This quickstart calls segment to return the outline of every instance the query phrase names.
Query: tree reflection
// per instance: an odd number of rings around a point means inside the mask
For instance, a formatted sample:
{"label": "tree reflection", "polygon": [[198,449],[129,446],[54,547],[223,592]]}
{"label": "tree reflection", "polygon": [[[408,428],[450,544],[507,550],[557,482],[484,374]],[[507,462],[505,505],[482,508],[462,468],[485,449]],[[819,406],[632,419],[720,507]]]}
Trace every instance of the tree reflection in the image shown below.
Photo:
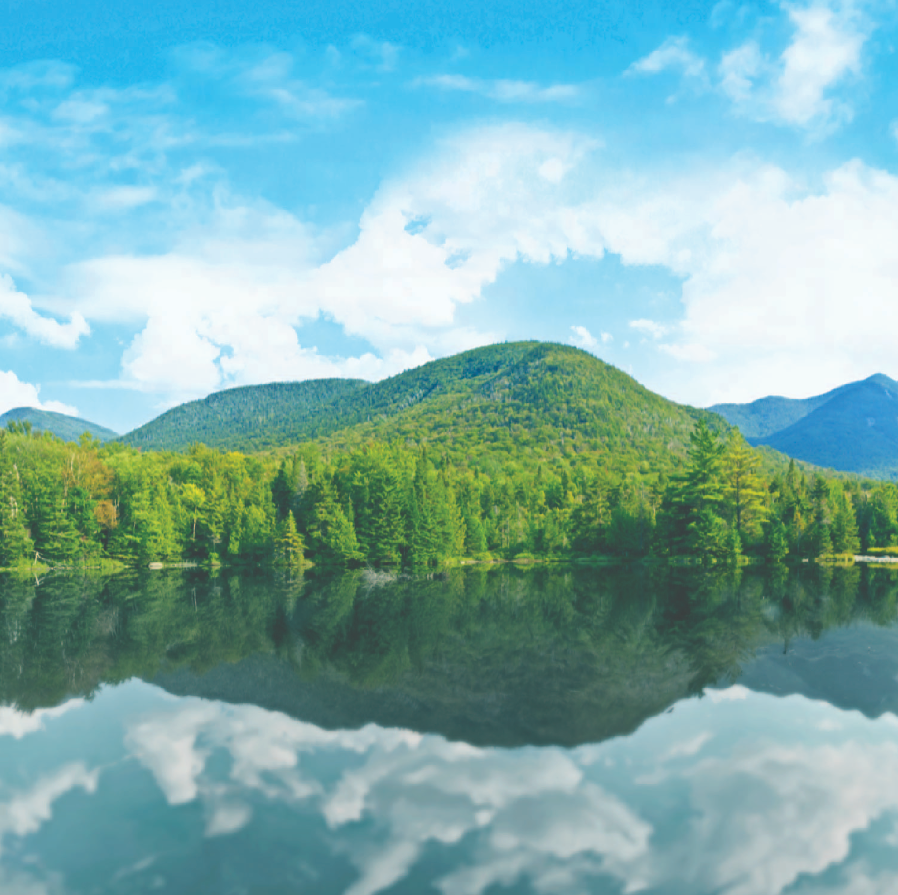
{"label": "tree reflection", "polygon": [[256,574],[178,570],[97,578],[49,577],[41,581],[6,576],[0,583],[0,701],[28,710],[56,704],[71,695],[91,695],[100,685],[139,677],[176,690],[274,707],[321,724],[361,725],[369,721],[435,731],[474,742],[583,742],[626,733],[681,698],[715,684],[734,682],[760,649],[780,642],[787,653],[791,643],[863,621],[886,627],[895,621],[898,579],[892,569],[805,564],[792,570],[781,567],[714,572],[677,567],[480,567],[417,577],[356,572],[334,577],[302,575],[290,570]]}

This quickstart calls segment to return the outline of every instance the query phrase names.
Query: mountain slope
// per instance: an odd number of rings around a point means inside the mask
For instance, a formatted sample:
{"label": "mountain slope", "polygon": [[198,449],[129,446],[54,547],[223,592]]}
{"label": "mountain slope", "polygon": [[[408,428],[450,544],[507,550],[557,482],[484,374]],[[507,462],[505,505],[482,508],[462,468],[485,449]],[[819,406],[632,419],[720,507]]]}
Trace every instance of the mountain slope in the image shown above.
{"label": "mountain slope", "polygon": [[796,401],[777,397],[766,398],[744,405],[716,405],[711,408],[739,427],[753,445],[766,445],[796,458],[818,465],[880,478],[898,478],[898,383],[880,373],[863,380],[847,384],[820,396]]}
{"label": "mountain slope", "polygon": [[[517,342],[484,347],[429,363],[378,383],[347,388],[297,416],[292,409],[294,391],[283,385],[275,395],[269,385],[240,389],[248,402],[265,395],[269,413],[254,430],[235,433],[227,419],[213,416],[216,396],[175,409],[124,438],[130,444],[176,449],[194,440],[218,447],[256,449],[295,443],[301,440],[322,439],[335,446],[346,446],[374,439],[427,445],[444,450],[509,455],[513,450],[533,454],[588,450],[606,453],[611,461],[631,466],[640,462],[668,467],[670,453],[682,456],[696,418],[707,417],[715,428],[728,428],[720,416],[674,403],[651,392],[625,374],[585,352],[569,346],[537,342]],[[192,418],[193,431],[175,436],[167,421],[175,417],[185,422]],[[281,425],[277,421],[290,418],[291,426]]]}
{"label": "mountain slope", "polygon": [[109,429],[89,421],[59,413],[28,407],[18,407],[10,410],[0,416],[0,427],[5,428],[11,422],[30,423],[33,431],[47,431],[67,442],[78,440],[83,433],[87,432],[99,441],[108,441],[119,437],[117,433]]}
{"label": "mountain slope", "polygon": [[179,405],[121,438],[124,443],[145,449],[158,450],[183,450],[196,442],[223,449],[261,449],[293,441],[306,418],[338,397],[368,386],[364,380],[344,379],[322,379],[302,382],[273,383],[257,386],[240,387],[214,393],[206,398]]}

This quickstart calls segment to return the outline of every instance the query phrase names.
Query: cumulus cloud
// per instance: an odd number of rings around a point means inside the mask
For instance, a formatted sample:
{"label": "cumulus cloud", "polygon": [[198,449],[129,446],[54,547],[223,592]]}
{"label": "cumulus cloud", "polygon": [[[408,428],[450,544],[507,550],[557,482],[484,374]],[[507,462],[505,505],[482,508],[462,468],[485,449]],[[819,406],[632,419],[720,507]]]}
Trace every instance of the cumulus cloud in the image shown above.
{"label": "cumulus cloud", "polygon": [[[105,256],[71,266],[65,289],[87,319],[135,323],[142,328],[123,356],[123,382],[183,400],[225,385],[345,374],[374,380],[446,353],[491,341],[491,334],[455,328],[456,309],[472,302],[515,260],[543,263],[615,253],[625,265],[660,265],[682,280],[683,319],[673,326],[642,319],[633,323],[671,359],[707,367],[697,389],[694,376],[675,367],[664,373],[663,392],[686,401],[740,400],[781,389],[784,380],[810,393],[890,367],[898,269],[892,247],[898,239],[898,179],[855,160],[828,173],[814,191],[785,170],[746,159],[674,178],[638,176],[600,168],[595,155],[596,142],[581,135],[508,125],[475,129],[443,142],[406,175],[384,183],[362,214],[356,239],[334,253],[327,239],[279,209],[220,205],[207,226],[185,230],[172,252],[155,256]],[[302,343],[302,324],[323,315],[372,344],[373,352],[353,358],[325,357]],[[592,333],[571,329],[576,344],[591,345]]]}
{"label": "cumulus cloud", "polygon": [[24,293],[17,291],[12,278],[5,274],[0,274],[0,319],[5,318],[27,334],[48,345],[63,348],[75,348],[83,335],[89,334],[90,329],[85,319],[80,312],[75,312],[71,315],[68,323],[62,323],[50,317],[42,316],[33,309],[31,301]]}
{"label": "cumulus cloud", "polygon": [[[576,135],[548,133],[519,126],[481,128],[444,142],[410,174],[384,183],[362,215],[356,240],[336,253],[327,251],[328,234],[316,233],[286,212],[263,206],[219,205],[205,225],[184,231],[171,251],[155,256],[109,255],[71,265],[65,290],[76,297],[78,311],[91,320],[136,323],[143,327],[123,355],[123,381],[179,399],[206,393],[220,385],[350,374],[376,379],[429,360],[435,351],[455,351],[496,340],[496,335],[454,326],[456,307],[475,301],[506,265],[520,258],[542,263],[597,245],[560,198],[572,195],[569,179],[596,142]],[[302,323],[324,315],[370,343],[377,352],[354,358],[326,358],[300,343]]]}
{"label": "cumulus cloud", "polygon": [[31,407],[43,410],[57,412],[72,416],[78,416],[77,408],[57,401],[41,401],[39,397],[40,386],[20,381],[14,371],[0,371],[0,413],[4,413],[11,409],[19,407]]}

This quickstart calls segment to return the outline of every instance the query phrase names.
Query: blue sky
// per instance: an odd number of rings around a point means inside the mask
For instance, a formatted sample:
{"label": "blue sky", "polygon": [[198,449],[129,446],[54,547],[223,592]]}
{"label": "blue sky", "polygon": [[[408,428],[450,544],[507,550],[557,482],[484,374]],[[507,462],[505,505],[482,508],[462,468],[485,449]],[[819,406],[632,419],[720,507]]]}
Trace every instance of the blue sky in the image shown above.
{"label": "blue sky", "polygon": [[459,3],[206,3],[9,0],[0,9],[0,411],[23,404],[65,410],[125,432],[174,404],[232,385],[327,376],[381,378],[427,360],[495,341],[536,338],[581,345],[667,397],[699,405],[778,394],[806,396],[879,371],[898,378],[895,347],[898,318],[898,12],[894,2],[688,3]]}

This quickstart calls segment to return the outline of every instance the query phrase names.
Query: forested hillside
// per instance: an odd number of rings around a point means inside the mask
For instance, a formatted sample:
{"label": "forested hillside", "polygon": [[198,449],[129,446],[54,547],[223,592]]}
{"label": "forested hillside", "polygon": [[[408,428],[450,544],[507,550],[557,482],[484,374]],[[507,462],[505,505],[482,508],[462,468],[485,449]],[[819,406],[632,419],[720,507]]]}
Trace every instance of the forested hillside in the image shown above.
{"label": "forested hillside", "polygon": [[716,428],[727,428],[726,422],[710,413],[673,403],[647,390],[629,376],[589,354],[568,346],[534,342],[521,342],[484,347],[430,363],[374,384],[337,380],[255,386],[221,392],[174,409],[121,439],[124,443],[152,449],[181,450],[194,442],[230,450],[257,450],[312,440],[341,449],[375,439],[446,451],[459,460],[475,455],[538,457],[595,452],[620,469],[641,464],[657,472],[681,461],[695,420],[704,417]]}
{"label": "forested hillside", "polygon": [[601,555],[628,558],[689,556],[701,561],[733,562],[742,553],[778,560],[898,544],[898,488],[808,475],[794,464],[770,478],[759,468],[759,458],[735,430],[722,437],[700,421],[689,437],[685,457],[677,465],[675,454],[660,471],[638,464],[628,469],[609,462],[602,451],[557,449],[551,460],[510,452],[502,462],[494,453],[459,461],[436,449],[373,442],[344,450],[310,443],[282,458],[227,453],[197,445],[185,453],[139,451],[118,443],[65,443],[48,434],[0,431],[0,566],[69,565],[112,558],[131,564],[180,561],[302,564],[308,560],[327,566],[434,566],[448,560],[541,557],[563,559]]}
{"label": "forested hillside", "polygon": [[16,424],[38,432],[46,431],[66,441],[77,441],[85,431],[98,441],[107,441],[119,437],[118,433],[97,424],[78,418],[55,412],[41,410],[29,407],[18,407],[10,410],[0,416],[0,428],[7,428],[11,424]]}
{"label": "forested hillside", "polygon": [[214,393],[206,398],[180,405],[121,438],[123,443],[149,450],[183,450],[195,443],[230,450],[257,450],[293,442],[308,418],[340,396],[351,394],[369,385],[365,381],[349,379],[325,379],[300,382],[275,383],[230,389]]}
{"label": "forested hillside", "polygon": [[847,384],[822,395],[802,400],[771,397],[743,405],[734,404],[716,405],[711,408],[739,428],[752,444],[769,446],[790,456],[821,466],[878,478],[898,480],[898,383],[880,373],[861,381]]}

